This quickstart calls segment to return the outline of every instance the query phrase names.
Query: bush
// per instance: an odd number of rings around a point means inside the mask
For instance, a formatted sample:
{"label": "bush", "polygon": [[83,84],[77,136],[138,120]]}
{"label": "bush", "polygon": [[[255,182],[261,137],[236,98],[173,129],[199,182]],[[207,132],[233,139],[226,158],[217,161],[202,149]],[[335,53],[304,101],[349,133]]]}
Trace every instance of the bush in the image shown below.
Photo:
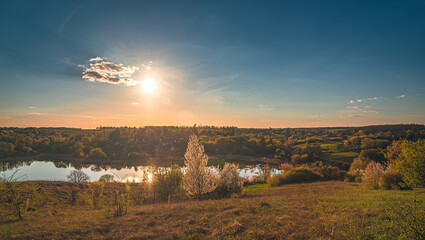
{"label": "bush", "polygon": [[330,166],[324,166],[320,168],[319,167],[318,172],[323,175],[325,181],[326,180],[343,180],[345,175],[345,171],[340,170],[338,167]]}
{"label": "bush", "polygon": [[88,158],[93,159],[106,159],[107,157],[107,156],[103,151],[101,148],[95,148],[91,149],[88,155]]}
{"label": "bush", "polygon": [[183,174],[178,166],[172,166],[171,169],[157,169],[154,174],[153,179],[153,190],[155,194],[160,200],[164,201],[168,201],[178,190],[181,186],[183,178]]}
{"label": "bush", "polygon": [[403,176],[399,171],[395,170],[387,169],[389,170],[385,171],[381,178],[379,182],[380,189],[391,190],[399,190],[406,189],[406,185],[403,180]]}
{"label": "bush", "polygon": [[114,209],[114,215],[115,217],[122,216],[126,214],[127,214],[129,203],[130,205],[129,197],[127,193],[120,193],[117,191],[116,191],[113,197],[113,200],[112,205]]}
{"label": "bush", "polygon": [[350,167],[350,172],[361,170],[364,170],[366,168],[367,164],[368,163],[366,163],[360,158],[355,158],[351,164]]}
{"label": "bush", "polygon": [[217,181],[217,187],[215,191],[213,192],[215,193],[217,197],[228,197],[232,195],[234,193],[241,193],[244,182],[244,180],[239,174],[238,170],[238,166],[234,164],[225,163],[224,168],[219,170],[219,177]]}
{"label": "bush", "polygon": [[365,186],[370,189],[379,189],[380,185],[379,185],[381,177],[384,173],[384,167],[379,163],[373,161],[368,164],[368,165],[365,169],[365,170],[362,177],[362,181]]}
{"label": "bush", "polygon": [[101,201],[103,194],[104,184],[101,182],[91,182],[89,186],[89,190],[91,198],[91,203],[94,208],[98,208],[101,202]]}
{"label": "bush", "polygon": [[315,172],[310,169],[303,167],[298,167],[300,168],[295,168],[287,172],[284,172],[280,174],[277,174],[268,178],[267,183],[271,186],[277,186],[285,184],[300,183],[307,182],[311,182],[323,180],[323,176],[322,175]]}

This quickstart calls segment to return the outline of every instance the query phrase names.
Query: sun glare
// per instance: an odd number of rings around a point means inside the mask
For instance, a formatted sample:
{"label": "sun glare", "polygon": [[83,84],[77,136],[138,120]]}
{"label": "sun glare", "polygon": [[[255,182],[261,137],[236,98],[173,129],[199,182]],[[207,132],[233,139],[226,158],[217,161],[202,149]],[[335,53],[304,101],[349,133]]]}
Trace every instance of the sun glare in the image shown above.
{"label": "sun glare", "polygon": [[146,79],[141,82],[141,86],[144,92],[150,94],[154,93],[154,92],[156,88],[156,83],[153,79],[149,78]]}

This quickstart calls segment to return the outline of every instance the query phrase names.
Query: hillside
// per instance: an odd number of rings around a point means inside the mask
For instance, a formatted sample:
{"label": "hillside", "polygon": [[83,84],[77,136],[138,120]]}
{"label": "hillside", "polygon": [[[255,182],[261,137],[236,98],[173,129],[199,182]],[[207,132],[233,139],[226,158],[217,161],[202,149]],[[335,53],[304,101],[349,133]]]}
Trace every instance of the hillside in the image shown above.
{"label": "hillside", "polygon": [[[70,201],[71,187],[87,188],[86,184],[80,184],[64,182],[39,182],[50,196],[61,200],[55,205],[43,207],[26,215],[22,221],[17,221],[12,218],[3,216],[0,225],[0,239],[154,239],[158,238],[173,239],[189,238],[194,239],[231,239],[235,238],[246,239],[284,239],[289,238],[306,239],[392,239],[400,236],[411,237],[414,230],[408,228],[414,209],[425,208],[425,190],[396,191],[366,190],[356,183],[334,182],[322,182],[306,184],[296,184],[273,188],[269,188],[266,184],[261,184],[244,187],[244,191],[241,195],[226,199],[199,201],[187,201],[156,204],[145,204],[138,206],[130,206],[127,214],[121,217],[113,217],[113,208],[105,204],[98,209],[82,204],[72,205]],[[105,185],[105,193],[118,189],[112,184]],[[407,214],[408,221],[404,221],[398,213]],[[420,210],[415,216],[424,217],[423,210]]]}

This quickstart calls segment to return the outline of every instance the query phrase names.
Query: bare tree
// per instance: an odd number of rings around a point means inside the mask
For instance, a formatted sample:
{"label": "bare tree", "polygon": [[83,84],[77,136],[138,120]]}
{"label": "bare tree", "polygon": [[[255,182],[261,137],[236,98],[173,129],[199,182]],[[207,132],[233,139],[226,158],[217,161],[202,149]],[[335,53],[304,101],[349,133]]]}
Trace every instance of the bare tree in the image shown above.
{"label": "bare tree", "polygon": [[80,170],[72,170],[68,176],[67,174],[67,179],[72,182],[87,182],[91,179],[90,178],[87,174]]}
{"label": "bare tree", "polygon": [[198,137],[194,134],[192,134],[189,139],[187,148],[185,154],[185,166],[187,167],[186,172],[184,176],[184,182],[183,186],[187,193],[194,198],[201,199],[203,195],[213,191],[217,187],[216,182],[216,178],[210,169],[206,167],[208,162],[208,156],[204,152],[204,148],[199,142]]}

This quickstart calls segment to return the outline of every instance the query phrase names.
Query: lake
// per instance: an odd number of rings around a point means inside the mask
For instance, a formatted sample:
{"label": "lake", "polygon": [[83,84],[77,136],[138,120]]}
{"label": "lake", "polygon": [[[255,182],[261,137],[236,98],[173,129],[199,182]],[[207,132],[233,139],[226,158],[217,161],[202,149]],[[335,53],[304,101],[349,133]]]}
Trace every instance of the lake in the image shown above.
{"label": "lake", "polygon": [[[121,181],[140,182],[146,172],[151,178],[149,171],[153,167],[145,166],[139,166],[119,168],[115,168],[107,166],[91,165],[77,165],[63,162],[41,161],[28,161],[8,167],[7,171],[2,171],[9,176],[18,169],[18,171],[15,177],[21,177],[21,180],[38,180],[61,181],[65,181],[67,180],[66,176],[72,171],[77,169],[82,171],[89,175],[91,181],[95,181],[105,174],[110,174],[115,176],[115,180]],[[255,166],[251,166],[239,169],[240,176],[246,179],[250,179],[261,175],[263,171],[263,167],[260,165]],[[277,174],[282,171],[271,167],[271,175]],[[214,168],[212,172],[216,172]],[[184,168],[182,168],[183,172]]]}

